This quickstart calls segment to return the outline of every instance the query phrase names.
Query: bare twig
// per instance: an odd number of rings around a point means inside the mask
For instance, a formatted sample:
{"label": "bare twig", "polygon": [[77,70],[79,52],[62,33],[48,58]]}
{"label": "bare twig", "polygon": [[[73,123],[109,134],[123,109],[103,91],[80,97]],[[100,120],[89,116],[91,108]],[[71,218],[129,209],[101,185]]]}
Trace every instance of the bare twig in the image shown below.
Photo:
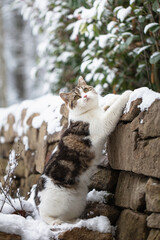
{"label": "bare twig", "polygon": [[[0,192],[4,198],[2,201],[3,201],[2,206],[1,204],[0,212],[2,212],[3,208],[5,203],[8,203],[16,212],[17,210],[13,203],[10,195],[10,191],[12,190],[14,175],[15,170],[18,164],[18,161],[20,157],[19,145],[19,141],[18,143],[18,153],[13,152],[13,150],[11,151],[10,152],[8,164],[7,169],[7,173],[4,177],[4,183],[0,185]],[[20,195],[19,189],[17,189],[17,196],[19,200],[21,208],[22,211],[23,209],[23,207]]]}

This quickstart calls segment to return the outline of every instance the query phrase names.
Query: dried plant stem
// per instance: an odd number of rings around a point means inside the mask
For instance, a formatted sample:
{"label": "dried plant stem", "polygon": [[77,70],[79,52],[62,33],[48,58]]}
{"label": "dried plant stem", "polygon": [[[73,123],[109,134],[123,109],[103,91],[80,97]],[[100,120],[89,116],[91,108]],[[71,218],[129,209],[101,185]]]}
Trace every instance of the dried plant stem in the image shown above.
{"label": "dried plant stem", "polygon": [[[4,199],[0,201],[3,201],[0,211],[1,213],[3,209],[5,203],[9,204],[16,212],[17,210],[14,205],[11,198],[10,193],[9,193],[12,189],[13,182],[15,169],[17,167],[17,163],[20,157],[19,148],[19,141],[18,143],[18,154],[15,154],[15,156],[12,156],[10,151],[10,155],[11,157],[9,163],[8,162],[7,173],[5,177],[4,176],[4,181],[3,185],[0,185],[0,191],[1,193],[4,197]],[[21,208],[22,211],[23,209],[23,207],[20,195],[19,188],[17,191],[17,197],[18,197]],[[14,159],[11,158],[14,157]]]}

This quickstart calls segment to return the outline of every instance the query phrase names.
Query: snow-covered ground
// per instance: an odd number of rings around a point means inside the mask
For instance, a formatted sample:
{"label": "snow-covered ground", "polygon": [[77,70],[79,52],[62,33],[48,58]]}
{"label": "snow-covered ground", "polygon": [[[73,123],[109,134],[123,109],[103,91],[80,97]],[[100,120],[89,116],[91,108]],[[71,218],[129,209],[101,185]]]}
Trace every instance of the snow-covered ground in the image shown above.
{"label": "snow-covered ground", "polygon": [[[95,217],[87,220],[82,219],[78,219],[75,224],[68,223],[64,223],[60,225],[48,225],[40,219],[40,217],[34,203],[34,189],[30,197],[26,202],[23,198],[19,199],[11,199],[14,208],[7,202],[5,204],[0,215],[0,231],[12,234],[17,234],[21,236],[23,240],[47,240],[51,237],[58,239],[59,234],[63,233],[64,231],[71,230],[76,227],[77,228],[85,227],[90,230],[97,231],[104,233],[111,232],[112,228],[110,222],[108,218],[104,216]],[[96,202],[100,199],[102,201],[107,193],[103,191],[98,192],[95,190],[93,190],[88,194],[87,199],[89,201]],[[19,215],[12,214],[16,210],[20,210],[23,209],[30,214],[25,218]],[[3,201],[3,196],[0,196],[0,209]],[[53,229],[55,230],[50,230]]]}

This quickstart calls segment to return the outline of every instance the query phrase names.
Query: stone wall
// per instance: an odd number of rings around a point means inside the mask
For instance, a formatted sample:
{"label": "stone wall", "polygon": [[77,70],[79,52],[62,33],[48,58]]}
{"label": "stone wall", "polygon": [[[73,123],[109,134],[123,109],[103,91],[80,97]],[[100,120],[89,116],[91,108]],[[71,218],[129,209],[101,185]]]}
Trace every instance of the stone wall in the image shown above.
{"label": "stone wall", "polygon": [[[141,102],[141,98],[133,102],[129,112],[121,117],[120,121],[115,130],[109,138],[107,149],[109,164],[108,166],[99,166],[98,171],[92,178],[89,190],[95,189],[98,191],[108,191],[110,194],[106,197],[105,201],[100,203],[92,202],[88,202],[85,212],[82,214],[82,218],[88,218],[101,215],[107,216],[113,226],[117,226],[116,236],[115,239],[120,240],[160,240],[160,110],[160,101],[156,100],[147,111],[141,113],[137,105]],[[1,140],[0,149],[1,181],[3,181],[3,177],[8,160],[10,150],[15,149],[16,153],[20,155],[18,159],[19,163],[15,173],[16,177],[15,182],[15,188],[13,188],[13,196],[17,187],[20,187],[21,195],[26,195],[32,186],[36,183],[45,164],[48,160],[50,155],[55,148],[59,140],[62,133],[65,129],[67,125],[68,112],[63,104],[61,110],[62,117],[61,122],[63,126],[62,131],[47,135],[47,125],[44,121],[41,127],[36,129],[32,127],[32,121],[37,115],[36,113],[29,117],[27,123],[29,127],[27,133],[17,140],[17,134],[13,129],[13,125],[15,121],[13,114],[8,115],[7,128],[3,127],[0,133],[1,139],[5,138],[5,142]],[[61,240],[70,239],[95,239],[102,240],[113,239],[112,234],[103,234],[83,229],[75,229],[70,232],[64,233],[60,238]],[[23,109],[21,116],[22,125],[26,113]],[[26,149],[26,143],[24,137],[28,137],[28,146]]]}
{"label": "stone wall", "polygon": [[120,208],[121,212],[117,222],[117,240],[133,240],[131,239],[140,240],[156,240],[160,239],[160,110],[160,101],[156,100],[146,112],[139,112],[137,106],[141,100],[139,99],[133,103],[129,113],[122,116],[121,120],[115,130],[109,138],[108,147],[108,156],[110,165],[112,169],[119,171],[119,175],[115,191],[115,206]]}
{"label": "stone wall", "polygon": [[21,137],[18,136],[18,132],[14,131],[15,117],[13,114],[9,114],[7,118],[7,127],[3,126],[0,131],[0,177],[1,175],[0,181],[3,182],[3,177],[6,173],[5,172],[11,150],[15,150],[17,156],[18,166],[16,167],[15,174],[16,177],[13,186],[13,190],[12,194],[14,197],[15,189],[20,188],[21,195],[26,196],[28,192],[34,184],[36,184],[39,177],[43,170],[45,164],[48,160],[52,152],[55,148],[59,140],[61,135],[66,128],[68,120],[67,121],[68,112],[64,105],[62,105],[60,111],[62,116],[61,120],[62,130],[59,132],[55,132],[52,134],[48,134],[47,129],[47,123],[43,122],[40,128],[33,128],[32,123],[33,119],[37,117],[40,114],[36,113],[32,114],[27,120],[25,119],[27,110],[23,109],[21,112],[20,124],[23,128],[24,124],[24,118],[27,124],[28,128],[27,133],[23,133]]}

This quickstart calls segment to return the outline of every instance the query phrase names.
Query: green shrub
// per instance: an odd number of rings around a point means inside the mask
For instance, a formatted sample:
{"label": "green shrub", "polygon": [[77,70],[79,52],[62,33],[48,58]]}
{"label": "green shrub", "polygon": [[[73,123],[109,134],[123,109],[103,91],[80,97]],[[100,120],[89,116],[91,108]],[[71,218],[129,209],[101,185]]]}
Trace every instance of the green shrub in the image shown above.
{"label": "green shrub", "polygon": [[78,75],[84,76],[87,82],[92,85],[97,85],[97,88],[103,93],[112,92],[116,93],[121,92],[127,89],[133,89],[144,86],[147,86],[157,91],[160,91],[160,79],[159,75],[160,71],[160,6],[159,0],[148,0],[144,1],[136,0],[125,1],[119,0],[116,1],[112,0],[82,0],[76,1],[72,0],[68,1],[52,0],[25,0],[20,5],[24,18],[30,21],[33,33],[42,36],[37,50],[38,58],[37,65],[32,72],[32,76],[36,76],[42,68],[44,72],[44,87],[46,91],[50,90],[55,93],[64,87],[71,88],[77,80]]}

